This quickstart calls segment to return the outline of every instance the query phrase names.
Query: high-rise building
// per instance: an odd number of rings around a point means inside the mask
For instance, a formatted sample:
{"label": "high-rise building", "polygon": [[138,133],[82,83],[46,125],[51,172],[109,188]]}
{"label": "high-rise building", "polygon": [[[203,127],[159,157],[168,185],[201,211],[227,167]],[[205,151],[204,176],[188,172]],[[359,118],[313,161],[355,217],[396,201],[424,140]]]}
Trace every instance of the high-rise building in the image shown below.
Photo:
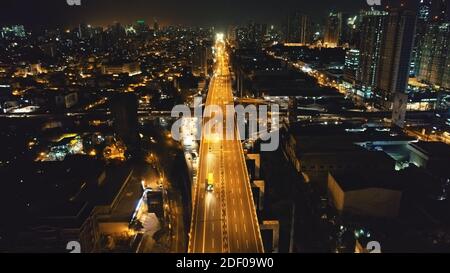
{"label": "high-rise building", "polygon": [[436,15],[436,19],[441,22],[447,22],[450,20],[449,16],[450,18],[449,10],[450,6],[448,2],[450,1],[446,0],[437,0],[437,6]]}
{"label": "high-rise building", "polygon": [[415,32],[416,16],[414,12],[407,10],[400,10],[395,9],[390,11],[385,24],[382,44],[380,52],[380,62],[378,68],[377,88],[375,96],[380,103],[381,107],[390,109],[392,106],[392,101],[394,93],[405,93],[407,87],[409,76],[409,71]]}
{"label": "high-rise building", "polygon": [[236,33],[237,27],[233,25],[230,25],[227,30],[227,37],[228,41],[230,41],[234,46],[235,44],[237,39],[237,35]]}
{"label": "high-rise building", "polygon": [[0,32],[1,36],[3,39],[12,38],[22,38],[26,36],[25,30],[23,25],[15,25],[7,27],[6,26],[2,28]]}
{"label": "high-rise building", "polygon": [[239,47],[248,42],[248,30],[244,27],[239,27],[237,28],[236,29],[236,38],[237,46],[239,46]]}
{"label": "high-rise building", "polygon": [[154,32],[158,32],[160,29],[159,23],[158,22],[156,18],[154,19],[153,30]]}
{"label": "high-rise building", "polygon": [[420,0],[418,11],[418,20],[427,22],[431,19],[432,13],[432,1],[430,0]]}
{"label": "high-rise building", "polygon": [[212,42],[207,40],[203,40],[202,43],[195,48],[193,54],[191,58],[192,68],[192,74],[196,76],[203,76],[205,77],[209,75],[209,64],[213,57],[212,46]]}
{"label": "high-rise building", "polygon": [[359,46],[360,38],[360,28],[362,15],[360,14],[348,18],[346,26],[348,30],[348,34],[350,36],[347,38],[350,48],[356,48]]}
{"label": "high-rise building", "polygon": [[312,43],[313,30],[312,29],[312,23],[310,17],[306,15],[302,15],[300,18],[299,23],[300,21],[299,32],[299,42],[302,44],[308,45]]}
{"label": "high-rise building", "polygon": [[360,86],[360,92],[363,97],[368,98],[372,97],[377,81],[379,68],[378,67],[380,58],[380,54],[383,38],[383,31],[384,23],[387,17],[387,12],[373,10],[364,12],[361,14],[360,39],[359,48],[360,52],[359,73],[357,76],[357,81]]}
{"label": "high-rise building", "polygon": [[135,94],[131,93],[119,93],[114,96],[111,101],[111,114],[112,114],[115,132],[119,138],[123,141],[127,148],[128,153],[133,156],[138,156],[140,149],[139,122],[138,124],[138,100]]}
{"label": "high-rise building", "polygon": [[421,45],[426,32],[427,27],[432,17],[432,0],[421,0],[419,4],[417,20],[416,29],[416,33],[415,42],[413,50],[413,59],[411,63],[411,70],[410,75],[417,75],[420,66],[421,54]]}
{"label": "high-rise building", "polygon": [[344,46],[350,42],[351,35],[351,31],[350,27],[348,23],[350,18],[347,13],[339,12],[331,12],[328,17],[325,25],[324,38],[324,45],[327,47],[331,47]]}
{"label": "high-rise building", "polygon": [[340,35],[341,37],[342,23],[342,18],[339,13],[331,12],[327,18],[325,29],[324,38],[324,45],[327,47],[336,47],[339,45]]}
{"label": "high-rise building", "polygon": [[312,28],[312,24],[311,20],[309,16],[298,12],[294,12],[288,16],[285,28],[285,42],[290,43],[298,43],[307,45],[311,43],[313,34]]}
{"label": "high-rise building", "polygon": [[352,34],[351,29],[349,24],[350,18],[349,14],[340,12],[342,13],[337,14],[339,15],[340,23],[340,27],[339,40],[338,45],[341,46],[347,45],[350,43]]}
{"label": "high-rise building", "polygon": [[432,22],[428,27],[425,35],[423,38],[420,49],[421,51],[420,67],[418,69],[418,73],[417,77],[419,81],[425,82],[445,89],[450,89],[450,23]]}
{"label": "high-rise building", "polygon": [[117,40],[120,38],[124,37],[126,34],[125,29],[119,22],[115,22],[112,26],[110,26],[108,31],[110,35],[113,40]]}
{"label": "high-rise building", "polygon": [[93,34],[93,30],[91,25],[87,25],[86,23],[82,23],[80,24],[79,25],[77,31],[78,38],[83,40],[92,38]]}
{"label": "high-rise building", "polygon": [[344,80],[350,83],[355,84],[358,77],[359,72],[360,56],[360,51],[356,49],[351,49],[346,52],[346,53],[344,69]]}
{"label": "high-rise building", "polygon": [[136,33],[140,35],[144,35],[148,33],[149,33],[149,27],[145,22],[145,20],[138,20],[136,23]]}
{"label": "high-rise building", "polygon": [[261,24],[253,22],[250,22],[247,29],[248,29],[248,38],[249,42],[254,43],[252,44],[260,45],[262,42],[264,38],[267,33],[267,25],[265,24]]}

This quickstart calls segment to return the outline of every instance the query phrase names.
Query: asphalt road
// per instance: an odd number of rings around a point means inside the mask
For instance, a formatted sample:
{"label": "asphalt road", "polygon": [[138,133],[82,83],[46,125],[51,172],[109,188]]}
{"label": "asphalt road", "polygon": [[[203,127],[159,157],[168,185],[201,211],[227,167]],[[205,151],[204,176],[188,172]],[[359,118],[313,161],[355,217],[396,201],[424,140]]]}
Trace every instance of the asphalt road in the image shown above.
{"label": "asphalt road", "polygon": [[[219,134],[220,130],[210,132],[204,128],[201,141],[198,179],[196,184],[189,247],[189,252],[198,253],[260,253],[264,252],[257,218],[241,143],[237,136],[236,130],[234,125],[233,140],[226,140],[223,134]],[[223,49],[223,44],[219,42],[216,46],[217,56],[217,64],[214,77],[212,78],[207,99],[206,105],[217,105],[224,110],[226,104],[233,104],[233,96],[231,86],[231,78],[228,68],[228,57]],[[206,190],[207,178],[209,174],[213,175],[214,189],[211,193]],[[226,128],[226,115],[234,115],[234,111],[226,114],[223,118],[224,128]]]}

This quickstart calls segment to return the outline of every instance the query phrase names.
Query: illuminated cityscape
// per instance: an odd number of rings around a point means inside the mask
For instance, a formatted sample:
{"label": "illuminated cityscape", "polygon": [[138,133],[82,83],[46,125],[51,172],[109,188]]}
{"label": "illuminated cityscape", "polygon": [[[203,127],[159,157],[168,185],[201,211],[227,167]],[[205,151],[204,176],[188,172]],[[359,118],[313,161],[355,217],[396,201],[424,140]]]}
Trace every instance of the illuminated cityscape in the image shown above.
{"label": "illuminated cityscape", "polygon": [[299,1],[282,0],[276,3],[237,1],[198,2],[172,5],[172,1],[78,1],[42,1],[38,15],[22,11],[25,2],[32,11],[36,1],[26,0],[21,4],[7,0],[8,4],[0,20],[0,149],[0,253],[181,253],[185,254],[362,253],[450,253],[450,4],[448,0],[381,1],[381,5],[370,5],[368,1]]}

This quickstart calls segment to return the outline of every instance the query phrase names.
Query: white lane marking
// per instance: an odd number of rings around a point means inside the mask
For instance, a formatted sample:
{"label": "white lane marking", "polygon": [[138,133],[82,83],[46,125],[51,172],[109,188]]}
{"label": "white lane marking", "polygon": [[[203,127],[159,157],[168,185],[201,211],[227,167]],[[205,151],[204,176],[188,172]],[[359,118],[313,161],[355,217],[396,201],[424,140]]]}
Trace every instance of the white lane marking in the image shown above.
{"label": "white lane marking", "polygon": [[236,219],[236,210],[232,211],[234,212],[234,216]]}
{"label": "white lane marking", "polygon": [[244,222],[243,228],[244,226],[244,231],[246,234],[247,231],[245,223]]}
{"label": "white lane marking", "polygon": [[236,243],[237,241],[237,249],[240,249],[239,240],[237,239]]}
{"label": "white lane marking", "polygon": [[249,249],[249,241],[247,239],[246,242],[247,249]]}
{"label": "white lane marking", "polygon": [[241,206],[243,206],[243,199],[241,197],[240,202]]}
{"label": "white lane marking", "polygon": [[215,240],[216,239],[212,238],[212,247],[214,250],[215,246]]}
{"label": "white lane marking", "polygon": [[213,222],[212,224],[212,232],[214,232],[215,228],[215,226]]}
{"label": "white lane marking", "polygon": [[240,187],[238,188],[239,194],[241,194],[241,188]]}
{"label": "white lane marking", "polygon": [[212,210],[212,216],[215,217],[215,210]]}
{"label": "white lane marking", "polygon": [[235,231],[238,232],[237,224],[235,224]]}

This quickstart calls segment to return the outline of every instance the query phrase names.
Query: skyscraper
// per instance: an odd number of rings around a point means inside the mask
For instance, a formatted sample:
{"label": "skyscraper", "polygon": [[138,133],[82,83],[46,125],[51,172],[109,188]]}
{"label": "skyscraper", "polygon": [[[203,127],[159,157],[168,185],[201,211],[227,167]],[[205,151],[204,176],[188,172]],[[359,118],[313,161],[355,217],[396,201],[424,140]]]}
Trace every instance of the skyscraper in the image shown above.
{"label": "skyscraper", "polygon": [[254,44],[259,45],[261,44],[264,38],[267,33],[267,25],[265,24],[261,24],[253,22],[250,22],[248,26],[248,38],[250,42]]}
{"label": "skyscraper", "polygon": [[139,135],[138,110],[138,101],[136,95],[132,93],[119,93],[114,96],[111,101],[111,112],[113,119],[115,132],[120,139],[124,142],[127,147],[127,151],[130,155],[134,156],[138,156],[140,152],[140,139]]}
{"label": "skyscraper", "polygon": [[420,0],[418,11],[418,20],[427,22],[431,19],[432,13],[432,1],[430,0]]}
{"label": "skyscraper", "polygon": [[448,0],[437,0],[437,12],[436,14],[437,18],[435,18],[441,22],[448,22],[450,18],[449,17],[449,10],[450,6],[448,2]]}
{"label": "skyscraper", "polygon": [[357,81],[360,86],[360,91],[363,97],[367,98],[371,97],[376,86],[379,71],[378,68],[382,43],[384,23],[387,17],[387,12],[374,10],[370,11],[362,12],[362,20],[360,28],[360,41],[359,45],[360,55],[359,70],[360,72],[357,76]]}
{"label": "skyscraper", "polygon": [[349,25],[349,21],[350,17],[348,13],[341,13],[343,12],[339,13],[340,25],[339,44],[339,46],[343,46],[349,43],[351,39],[351,30]]}
{"label": "skyscraper", "polygon": [[208,72],[210,59],[211,61],[213,57],[212,49],[212,45],[210,41],[204,40],[203,39],[202,43],[195,48],[191,59],[192,65],[192,74],[196,75],[197,76],[202,76],[207,77],[209,73]]}
{"label": "skyscraper", "polygon": [[148,33],[149,31],[149,27],[146,23],[145,20],[138,20],[136,23],[136,30],[137,34],[142,35],[144,35]]}
{"label": "skyscraper", "polygon": [[228,41],[229,41],[234,45],[236,44],[237,36],[236,29],[237,31],[237,26],[233,25],[230,25],[228,28],[227,33],[227,37]]}
{"label": "skyscraper", "polygon": [[417,75],[420,66],[421,54],[422,54],[421,49],[421,45],[426,32],[427,26],[431,20],[432,16],[432,0],[421,0],[419,4],[417,20],[415,41],[413,51],[413,60],[411,63],[411,75]]}
{"label": "skyscraper", "polygon": [[0,34],[1,38],[11,38],[18,37],[22,38],[26,36],[26,33],[23,25],[13,25],[15,26],[6,27],[6,26],[1,28],[0,30]]}
{"label": "skyscraper", "polygon": [[331,12],[327,18],[325,29],[324,38],[324,45],[327,47],[337,47],[339,43],[342,27],[342,18],[339,13],[337,13]]}
{"label": "skyscraper", "polygon": [[450,89],[450,23],[432,22],[428,27],[425,35],[423,38],[420,49],[421,53],[420,65],[418,69],[418,80],[446,89]]}
{"label": "skyscraper", "polygon": [[344,69],[344,80],[353,84],[355,83],[359,73],[360,53],[360,51],[356,49],[351,49],[346,52],[346,53]]}
{"label": "skyscraper", "polygon": [[154,20],[153,26],[153,30],[154,32],[158,32],[160,29],[159,23],[158,22],[156,18]]}
{"label": "skyscraper", "polygon": [[91,27],[84,23],[80,23],[78,27],[77,34],[79,39],[87,39],[91,37]]}
{"label": "skyscraper", "polygon": [[378,67],[378,74],[376,96],[379,100],[381,108],[391,108],[394,93],[405,93],[407,87],[409,76],[409,69],[414,39],[416,19],[416,15],[411,10],[391,10],[385,24],[382,45],[380,52],[380,63]]}
{"label": "skyscraper", "polygon": [[311,44],[312,40],[312,23],[309,16],[307,15],[301,15],[299,19],[299,42],[302,44],[307,45]]}
{"label": "skyscraper", "polygon": [[285,42],[290,43],[299,43],[307,45],[312,42],[312,37],[313,33],[312,28],[312,23],[309,16],[298,12],[294,12],[288,16],[285,28]]}

